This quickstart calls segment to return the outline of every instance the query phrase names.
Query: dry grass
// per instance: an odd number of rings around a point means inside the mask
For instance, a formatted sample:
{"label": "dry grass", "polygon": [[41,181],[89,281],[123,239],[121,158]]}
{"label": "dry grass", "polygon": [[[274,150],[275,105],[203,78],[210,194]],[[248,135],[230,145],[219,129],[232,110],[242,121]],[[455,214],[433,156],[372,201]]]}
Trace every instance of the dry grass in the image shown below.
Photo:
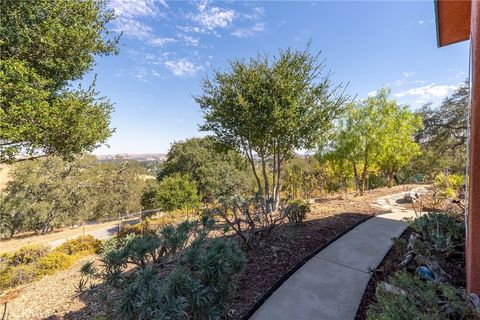
{"label": "dry grass", "polygon": [[[51,242],[60,240],[65,239],[65,240],[77,237],[83,235],[83,230],[82,226],[77,228],[67,228],[62,230],[58,230],[48,234],[44,235],[33,235],[32,233],[28,233],[20,234],[11,239],[5,240],[0,240],[0,253],[10,252],[18,249],[25,245],[36,244],[42,244],[49,245]],[[112,221],[110,222],[102,223],[90,225],[85,225],[85,235],[93,231],[112,228],[118,225],[118,221]]]}
{"label": "dry grass", "polygon": [[[46,319],[63,319],[65,314],[72,310],[79,310],[85,307],[85,303],[80,298],[76,297],[76,286],[80,278],[79,270],[82,264],[96,258],[96,256],[89,256],[78,261],[69,269],[45,277],[38,281],[8,291],[6,295],[0,296],[0,303],[7,303],[7,320]],[[91,319],[89,316],[84,319]],[[3,306],[0,310],[2,312]]]}
{"label": "dry grass", "polygon": [[0,164],[0,192],[5,189],[8,182],[12,180],[12,179],[9,174],[11,170],[12,166],[10,165],[4,164]]}

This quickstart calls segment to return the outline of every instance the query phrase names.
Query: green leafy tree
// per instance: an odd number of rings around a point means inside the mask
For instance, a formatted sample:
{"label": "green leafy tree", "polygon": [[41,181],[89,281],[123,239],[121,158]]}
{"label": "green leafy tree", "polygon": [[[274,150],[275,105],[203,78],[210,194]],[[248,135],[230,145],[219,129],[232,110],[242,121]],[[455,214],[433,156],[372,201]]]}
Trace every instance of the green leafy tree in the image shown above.
{"label": "green leafy tree", "polygon": [[13,170],[13,180],[9,182],[2,203],[2,214],[5,218],[3,227],[9,229],[10,235],[20,230],[24,231],[33,230],[39,233],[48,233],[51,228],[69,220],[72,215],[76,214],[83,215],[89,208],[88,195],[81,190],[84,186],[81,177],[83,173],[81,169],[83,165],[79,162],[66,163],[56,158],[51,158],[47,160],[22,162]]}
{"label": "green leafy tree", "polygon": [[0,200],[1,233],[7,233],[11,236],[17,231],[34,231],[38,233],[47,233],[54,227],[87,221],[115,218],[120,214],[141,210],[140,201],[141,193],[144,187],[144,181],[138,176],[144,172],[139,170],[139,165],[133,162],[123,163],[98,163],[94,156],[83,156],[67,162],[55,157],[49,157],[32,161],[25,161],[16,164],[13,170],[13,180],[9,182]]}
{"label": "green leafy tree", "polygon": [[177,174],[190,176],[195,183],[202,201],[211,203],[220,198],[229,196],[234,194],[248,193],[251,189],[250,176],[248,173],[248,164],[243,156],[234,150],[222,148],[212,137],[206,137],[202,138],[193,138],[183,141],[174,143],[168,152],[167,159],[163,165],[158,175],[158,180],[160,181],[169,176]]}
{"label": "green leafy tree", "polygon": [[321,187],[322,178],[319,163],[312,157],[308,156],[304,157],[296,156],[286,162],[285,167],[283,181],[283,190],[290,199],[310,198],[317,189]]}
{"label": "green leafy tree", "polygon": [[329,77],[323,73],[324,67],[318,56],[311,54],[308,47],[302,51],[287,49],[271,59],[267,56],[259,56],[248,61],[233,61],[230,65],[230,70],[224,72],[216,71],[212,79],[205,79],[203,83],[203,94],[195,97],[204,113],[205,124],[200,129],[211,132],[218,141],[241,152],[247,157],[256,181],[256,187],[262,203],[261,207],[264,213],[276,212],[280,201],[281,175],[284,161],[291,157],[295,149],[311,149],[316,143],[332,126],[332,121],[342,109],[346,98],[341,87],[333,86]]}
{"label": "green leafy tree", "polygon": [[356,187],[359,192],[363,193],[365,189],[365,184],[369,170],[372,170],[373,160],[379,152],[380,141],[379,140],[379,112],[380,114],[379,105],[375,101],[373,97],[370,97],[360,105],[353,104],[349,106],[345,115],[338,123],[338,129],[333,136],[332,140],[320,153],[322,157],[343,159],[349,162],[353,169]]}
{"label": "green leafy tree", "polygon": [[357,189],[361,194],[365,191],[369,172],[383,170],[389,177],[389,186],[397,171],[408,163],[419,151],[419,146],[414,140],[414,135],[421,127],[420,118],[412,114],[407,107],[399,106],[396,101],[389,99],[389,90],[381,88],[376,95],[370,97],[359,103],[350,105],[343,118],[339,121],[337,129],[330,142],[321,147],[320,157],[344,159],[349,162],[352,167]]}
{"label": "green leafy tree", "polygon": [[397,172],[411,162],[412,158],[420,154],[420,145],[414,139],[415,133],[419,131],[422,125],[422,117],[414,115],[406,106],[398,106],[393,100],[391,103],[387,103],[383,111],[382,122],[383,120],[380,145],[380,152],[376,161],[381,170],[386,174],[388,187],[391,187],[394,180],[398,184]]}
{"label": "green leafy tree", "polygon": [[95,219],[102,219],[115,218],[130,213],[134,213],[141,210],[141,201],[142,193],[145,187],[145,182],[140,176],[145,173],[138,161],[121,161],[97,163],[90,172],[91,176],[90,178],[93,182],[97,193],[93,197],[95,200],[95,207],[93,213]]}
{"label": "green leafy tree", "polygon": [[413,173],[420,172],[433,176],[443,170],[448,170],[455,173],[462,174],[465,172],[466,159],[469,100],[469,87],[468,82],[465,82],[449,96],[443,100],[439,106],[435,107],[430,103],[423,106],[418,113],[422,118],[423,126],[416,136],[416,139],[421,146],[422,150],[422,155],[416,158],[412,164],[410,169]]}
{"label": "green leafy tree", "polygon": [[109,127],[112,105],[94,90],[94,81],[89,88],[72,88],[71,83],[80,79],[93,68],[96,56],[115,54],[117,50],[118,37],[113,37],[105,27],[114,17],[113,12],[106,9],[105,1],[97,0],[78,1],[74,0],[51,1],[47,0],[26,1],[2,0],[0,20],[0,116],[0,162],[14,162],[20,159],[45,155],[58,155],[69,159],[75,154],[94,149],[111,135],[112,131]]}
{"label": "green leafy tree", "polygon": [[195,182],[187,176],[178,174],[174,174],[166,177],[156,184],[156,185],[149,188],[143,193],[142,202],[145,209],[154,209],[159,208],[166,211],[183,210],[193,210],[200,207],[200,200]]}
{"label": "green leafy tree", "polygon": [[320,185],[322,190],[329,192],[335,192],[339,190],[345,191],[350,187],[350,183],[353,178],[353,174],[352,163],[346,158],[342,156],[338,156],[335,152],[328,152],[324,154],[318,152],[316,158],[320,167],[319,171],[321,176]]}

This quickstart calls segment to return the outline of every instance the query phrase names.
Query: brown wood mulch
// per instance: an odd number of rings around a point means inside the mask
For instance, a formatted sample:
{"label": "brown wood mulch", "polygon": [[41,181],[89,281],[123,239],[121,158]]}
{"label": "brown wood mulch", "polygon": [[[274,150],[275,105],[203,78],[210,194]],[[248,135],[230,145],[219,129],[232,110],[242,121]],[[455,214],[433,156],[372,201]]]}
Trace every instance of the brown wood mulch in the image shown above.
{"label": "brown wood mulch", "polygon": [[[360,196],[349,194],[330,196],[319,199],[312,206],[312,211],[304,222],[300,224],[285,224],[276,228],[268,238],[262,242],[258,248],[247,253],[247,263],[245,269],[238,275],[238,286],[232,294],[229,303],[230,310],[229,317],[235,319],[245,318],[271,290],[284,281],[287,275],[298,267],[304,260],[324,246],[366,219],[383,211],[374,205],[375,200],[380,197],[408,190],[415,186],[411,185],[377,189]],[[72,268],[44,278],[40,280],[3,295],[0,299],[9,300],[7,304],[8,319],[14,320],[19,319],[94,319],[96,315],[104,314],[105,306],[103,302],[105,298],[96,293],[76,295],[75,288],[80,277],[78,270],[85,261],[95,257],[94,256],[80,260]]]}

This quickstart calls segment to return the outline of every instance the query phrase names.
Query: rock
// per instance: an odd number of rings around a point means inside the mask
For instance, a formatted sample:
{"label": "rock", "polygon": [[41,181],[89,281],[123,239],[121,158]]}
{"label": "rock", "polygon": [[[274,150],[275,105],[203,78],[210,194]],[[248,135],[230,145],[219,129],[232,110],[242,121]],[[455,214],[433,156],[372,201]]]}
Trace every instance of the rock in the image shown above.
{"label": "rock", "polygon": [[419,275],[421,279],[426,280],[433,281],[435,277],[434,276],[433,272],[426,266],[419,266],[416,270],[417,274]]}
{"label": "rock", "polygon": [[418,194],[410,192],[408,192],[404,194],[403,199],[404,203],[415,203],[417,199],[418,195]]}
{"label": "rock", "polygon": [[434,275],[433,280],[438,283],[443,283],[447,282],[451,280],[451,277],[443,270],[438,262],[438,261],[431,257],[417,256],[416,255],[416,260],[419,264],[426,265],[428,268],[433,274]]}
{"label": "rock", "polygon": [[376,290],[376,295],[378,295],[378,290],[381,289],[387,292],[400,295],[406,296],[407,294],[403,289],[396,287],[388,283],[384,282],[380,282],[377,287]]}

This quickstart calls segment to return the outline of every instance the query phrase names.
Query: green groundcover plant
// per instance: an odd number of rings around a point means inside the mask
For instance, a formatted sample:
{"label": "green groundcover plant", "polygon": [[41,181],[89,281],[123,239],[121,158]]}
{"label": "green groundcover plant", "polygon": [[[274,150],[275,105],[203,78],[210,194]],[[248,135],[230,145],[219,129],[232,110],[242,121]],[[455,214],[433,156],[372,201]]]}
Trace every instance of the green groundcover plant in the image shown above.
{"label": "green groundcover plant", "polygon": [[[464,274],[464,260],[465,230],[462,217],[453,213],[439,212],[430,212],[413,219],[406,219],[412,234],[407,247],[407,241],[402,239],[395,240],[395,249],[404,254],[402,263],[394,267],[392,275],[388,278],[387,282],[377,286],[376,294],[377,302],[370,306],[367,315],[369,320],[389,319],[393,320],[410,319],[476,319],[476,315],[463,288],[464,283],[461,278]],[[429,268],[432,272],[432,279],[421,278],[420,274],[416,271],[418,267]]]}
{"label": "green groundcover plant", "polygon": [[31,245],[23,247],[18,250],[11,253],[5,253],[0,255],[0,289],[2,290],[24,284],[40,278],[45,275],[54,273],[59,270],[65,269],[71,266],[75,261],[81,257],[97,253],[99,251],[101,242],[90,235],[69,240],[53,250],[43,245]]}

